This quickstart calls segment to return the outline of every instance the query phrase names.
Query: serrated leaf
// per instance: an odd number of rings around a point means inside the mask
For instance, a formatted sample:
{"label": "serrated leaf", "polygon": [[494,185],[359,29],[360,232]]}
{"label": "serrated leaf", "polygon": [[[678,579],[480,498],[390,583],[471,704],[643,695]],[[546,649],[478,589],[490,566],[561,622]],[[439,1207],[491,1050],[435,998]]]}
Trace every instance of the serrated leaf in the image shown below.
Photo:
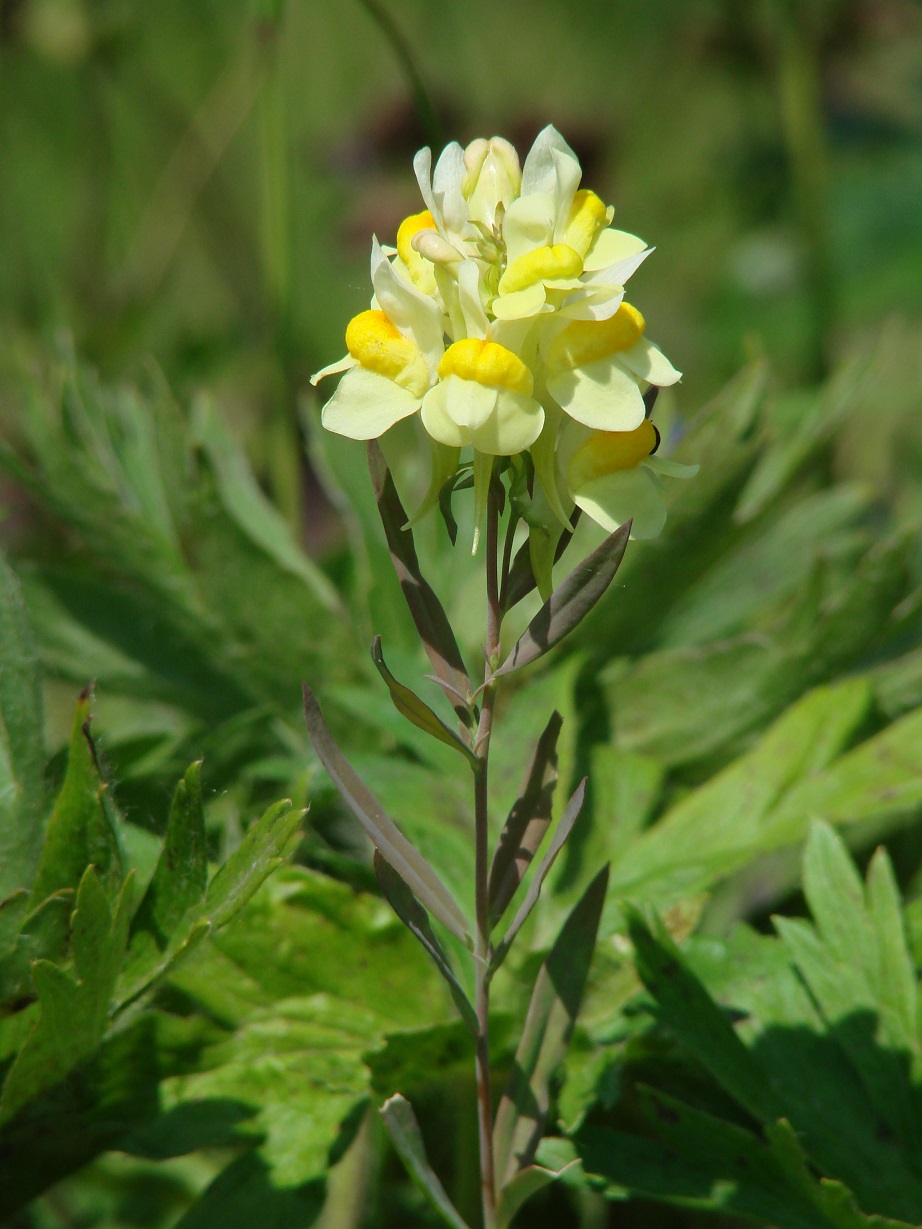
{"label": "serrated leaf", "polygon": [[557,743],[563,719],[555,710],[536,746],[518,796],[506,820],[494,853],[489,876],[490,924],[495,925],[507,908],[524,876],[543,838],[551,819],[553,798],[558,776]]}
{"label": "serrated leaf", "polygon": [[726,1013],[716,1004],[700,981],[688,967],[678,949],[661,926],[654,932],[636,909],[627,909],[628,931],[635,953],[635,961],[640,978],[656,1002],[658,1017],[711,1072],[716,1080],[755,1117],[762,1122],[774,1120],[783,1112],[775,1096],[767,1085],[762,1070],[739,1038]]}
{"label": "serrated leaf", "polygon": [[102,796],[105,787],[101,779],[90,729],[90,708],[91,693],[88,688],[79,698],[69,743],[67,771],[50,817],[37,876],[32,889],[31,904],[34,908],[44,899],[65,888],[77,888],[87,866],[92,863],[110,898],[117,893],[122,879],[121,861],[116,834]]}
{"label": "serrated leaf", "polygon": [[388,688],[394,707],[410,722],[434,738],[458,751],[472,764],[476,764],[476,758],[470,748],[438,717],[436,713],[409,688],[398,682],[388,669],[384,660],[380,636],[375,636],[371,652],[373,662]]}
{"label": "serrated leaf", "polygon": [[31,886],[39,863],[42,840],[43,758],[42,707],[35,647],[16,576],[0,558],[0,902],[17,889]]}
{"label": "serrated leaf", "polygon": [[293,809],[290,801],[282,800],[269,808],[257,823],[250,828],[240,845],[218,871],[208,886],[203,907],[205,914],[215,927],[223,926],[237,915],[275,868],[281,865],[289,854],[291,841],[303,819],[305,811]]}
{"label": "serrated leaf", "polygon": [[125,951],[131,910],[132,879],[129,875],[113,910],[93,867],[88,867],[82,877],[72,918],[72,943],[74,974],[46,960],[37,960],[31,968],[42,1011],[37,1024],[8,1073],[0,1102],[0,1122],[8,1122],[28,1101],[58,1084],[98,1045],[106,1029],[113,992]]}
{"label": "serrated leaf", "polygon": [[407,884],[382,856],[377,849],[374,856],[375,873],[382,892],[395,912],[428,953],[448,985],[451,995],[463,1022],[473,1037],[478,1036],[479,1028],[475,1011],[452,969],[450,961],[432,929],[426,912],[416,899]]}
{"label": "serrated leaf", "polygon": [[544,881],[570,834],[580,814],[585,796],[586,781],[585,777],[570,799],[557,825],[552,839],[531,879],[524,899],[511,923],[496,948],[490,963],[490,976],[497,970],[508,953],[514,940],[538,901]]}
{"label": "serrated leaf", "polygon": [[467,1229],[466,1225],[450,1201],[440,1181],[429,1164],[420,1130],[410,1103],[397,1093],[381,1107],[380,1113],[392,1142],[411,1177],[443,1221],[454,1229]]}
{"label": "serrated leaf", "polygon": [[350,809],[387,862],[391,864],[422,904],[457,937],[466,943],[470,937],[469,925],[456,902],[428,862],[406,839],[357,775],[334,742],[315,697],[305,683],[304,688],[305,717],[315,751]]}
{"label": "serrated leaf", "polygon": [[372,440],[368,447],[368,460],[380,516],[399,582],[415,625],[434,670],[460,720],[468,726],[473,719],[466,698],[473,688],[448,619],[436,595],[421,573],[411,530],[404,529],[408,519],[379,446]]}
{"label": "serrated leaf", "polygon": [[173,1229],[213,1229],[218,1224],[224,1229],[250,1229],[257,1224],[263,1229],[306,1229],[315,1224],[322,1211],[326,1190],[326,1182],[317,1179],[296,1187],[281,1188],[274,1179],[270,1168],[262,1157],[252,1152],[247,1152],[222,1170],[175,1225]]}
{"label": "serrated leaf", "polygon": [[169,816],[164,846],[151,881],[132,924],[133,941],[136,934],[143,931],[149,934],[161,951],[165,948],[176,927],[188,910],[199,903],[205,894],[208,878],[208,866],[200,776],[201,763],[197,762],[190,767],[175,791]]}
{"label": "serrated leaf", "polygon": [[567,919],[538,974],[510,1076],[497,1111],[494,1130],[494,1157],[497,1180],[502,1188],[531,1163],[543,1135],[550,1101],[550,1082],[566,1051],[583,997],[608,882],[607,866],[596,876]]}
{"label": "serrated leaf", "polygon": [[570,572],[534,617],[494,676],[499,677],[526,666],[539,658],[570,633],[597,604],[614,578],[624,556],[631,529],[631,522],[626,522]]}

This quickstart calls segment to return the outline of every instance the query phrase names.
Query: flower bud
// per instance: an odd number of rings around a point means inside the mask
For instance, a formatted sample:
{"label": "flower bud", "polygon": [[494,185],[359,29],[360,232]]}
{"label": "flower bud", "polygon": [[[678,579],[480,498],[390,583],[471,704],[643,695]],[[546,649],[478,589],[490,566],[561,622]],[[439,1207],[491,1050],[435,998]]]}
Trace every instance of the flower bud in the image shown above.
{"label": "flower bud", "polygon": [[512,145],[502,138],[495,137],[488,140],[479,137],[465,149],[464,160],[467,173],[462,186],[462,194],[467,199],[470,219],[493,227],[498,208],[503,212],[519,194],[521,186],[521,172],[518,156]]}
{"label": "flower bud", "polygon": [[435,264],[448,265],[462,261],[462,256],[460,252],[434,229],[422,229],[412,237],[412,248],[421,256]]}

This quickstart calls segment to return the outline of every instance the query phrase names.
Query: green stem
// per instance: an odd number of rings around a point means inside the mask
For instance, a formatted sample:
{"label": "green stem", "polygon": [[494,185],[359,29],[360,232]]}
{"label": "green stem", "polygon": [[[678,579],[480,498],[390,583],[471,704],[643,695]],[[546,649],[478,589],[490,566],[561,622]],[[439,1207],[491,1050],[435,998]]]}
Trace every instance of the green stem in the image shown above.
{"label": "green stem", "polygon": [[476,989],[475,1006],[478,1023],[476,1054],[476,1070],[482,1206],[484,1229],[496,1229],[496,1194],[493,1149],[493,1131],[489,1052],[489,993],[488,966],[491,953],[488,885],[489,881],[488,768],[496,688],[491,676],[497,665],[502,617],[498,586],[498,504],[491,492],[487,507],[486,562],[487,617],[485,679],[481,712],[476,738],[477,764],[475,772],[475,840],[476,850],[475,873],[476,911],[475,959]]}

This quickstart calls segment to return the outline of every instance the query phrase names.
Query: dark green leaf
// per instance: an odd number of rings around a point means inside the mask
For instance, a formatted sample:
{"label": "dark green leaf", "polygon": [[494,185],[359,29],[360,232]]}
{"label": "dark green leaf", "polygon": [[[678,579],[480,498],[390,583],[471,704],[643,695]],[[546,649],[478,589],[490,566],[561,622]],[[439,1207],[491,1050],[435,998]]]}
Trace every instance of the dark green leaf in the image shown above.
{"label": "dark green leaf", "polygon": [[125,951],[131,910],[132,878],[127,879],[113,911],[94,868],[89,866],[82,877],[72,918],[73,974],[46,960],[36,960],[31,969],[41,1005],[41,1017],[7,1075],[0,1104],[0,1122],[8,1122],[28,1101],[58,1084],[99,1044],[107,1027],[112,996]]}
{"label": "dark green leaf", "polygon": [[382,1105],[380,1112],[392,1142],[411,1177],[444,1222],[454,1229],[467,1229],[466,1225],[451,1203],[441,1183],[429,1164],[421,1134],[412,1107],[408,1101],[397,1093]]}
{"label": "dark green leaf", "polygon": [[414,894],[431,913],[462,941],[467,942],[470,936],[468,924],[456,902],[429,864],[401,833],[351,767],[333,740],[314,695],[304,684],[305,715],[310,736],[316,752],[343,798],[376,847],[404,880]]}
{"label": "dark green leaf", "polygon": [[371,651],[372,659],[379,673],[387,685],[393,703],[398,712],[413,724],[436,739],[461,752],[471,764],[476,763],[476,758],[470,748],[409,688],[397,681],[387,667],[383,657],[380,636],[375,636]]}
{"label": "dark green leaf", "polygon": [[430,585],[422,576],[411,531],[404,528],[408,519],[380,449],[375,440],[368,444],[369,465],[379,511],[395,569],[412,617],[434,671],[461,721],[470,726],[472,719],[467,698],[472,690],[472,685],[446,614]]}
{"label": "dark green leaf", "polygon": [[499,838],[490,868],[489,885],[490,919],[493,926],[501,918],[525,874],[551,820],[553,797],[558,777],[557,742],[563,718],[555,711],[549,721],[535,749],[518,797],[511,810]]}
{"label": "dark green leaf", "polygon": [[612,581],[620,565],[630,536],[631,522],[625,522],[568,575],[534,617],[494,676],[498,677],[525,666],[538,659],[572,631],[599,601]]}
{"label": "dark green leaf", "polygon": [[377,849],[374,856],[375,873],[383,894],[399,917],[428,953],[448,985],[452,998],[465,1025],[472,1036],[477,1037],[479,1028],[475,1011],[454,973],[449,959],[433,931],[427,914],[402,878],[381,855]]}
{"label": "dark green leaf", "polygon": [[635,950],[635,959],[639,975],[656,1002],[658,1016],[712,1073],[715,1079],[753,1115],[762,1122],[775,1120],[784,1111],[766,1082],[763,1071],[737,1035],[726,1013],[716,1004],[700,981],[688,967],[678,949],[661,926],[655,934],[636,910],[628,909],[629,934]]}
{"label": "dark green leaf", "polygon": [[550,1100],[550,1081],[566,1052],[583,996],[608,883],[608,867],[598,874],[570,914],[538,974],[510,1076],[495,1116],[494,1143],[497,1181],[502,1188],[531,1163],[544,1131]]}

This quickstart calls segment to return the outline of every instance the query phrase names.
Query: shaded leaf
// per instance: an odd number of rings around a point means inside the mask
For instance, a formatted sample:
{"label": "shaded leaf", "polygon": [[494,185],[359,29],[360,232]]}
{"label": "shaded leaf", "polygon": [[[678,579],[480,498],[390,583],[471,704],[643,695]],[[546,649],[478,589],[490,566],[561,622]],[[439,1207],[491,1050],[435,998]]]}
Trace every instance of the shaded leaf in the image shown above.
{"label": "shaded leaf", "polygon": [[539,1164],[532,1164],[521,1170],[508,1182],[501,1192],[498,1200],[496,1216],[498,1229],[506,1229],[522,1206],[537,1192],[576,1168],[580,1162],[574,1159],[557,1169],[551,1169]]}
{"label": "shaded leaf", "polygon": [[430,585],[422,576],[411,531],[403,529],[408,519],[383,456],[375,440],[368,444],[368,459],[379,512],[396,572],[413,620],[434,670],[460,720],[467,726],[473,722],[467,699],[473,688],[446,614]]}
{"label": "shaded leaf", "polygon": [[113,910],[93,866],[88,868],[82,877],[72,918],[73,974],[47,960],[36,960],[31,969],[41,1005],[41,1016],[7,1075],[0,1101],[0,1122],[9,1121],[25,1103],[59,1083],[100,1043],[108,1023],[110,1003],[126,947],[131,908],[132,877],[127,879]]}
{"label": "shaded leaf", "polygon": [[393,703],[398,712],[413,724],[436,739],[461,752],[470,763],[475,764],[476,758],[471,749],[437,716],[433,710],[410,689],[396,680],[387,667],[383,657],[380,636],[375,636],[371,651],[372,659],[379,673],[386,683]]}
{"label": "shaded leaf", "polygon": [[572,631],[599,601],[612,581],[621,563],[630,534],[631,524],[629,520],[613,533],[568,575],[534,617],[494,676],[498,677],[525,666],[538,659]]}
{"label": "shaded leaf", "polygon": [[465,1025],[472,1036],[477,1037],[479,1030],[476,1013],[453,971],[449,959],[433,931],[427,914],[404,881],[376,848],[374,858],[376,877],[384,895],[398,916],[419,941],[430,956],[448,985],[452,998]]}
{"label": "shaded leaf", "polygon": [[492,861],[489,878],[490,921],[493,926],[501,918],[525,874],[551,820],[553,797],[558,777],[557,742],[563,718],[554,711],[535,749],[518,796],[503,827]]}
{"label": "shaded leaf", "polygon": [[567,919],[538,974],[510,1076],[497,1110],[494,1132],[494,1154],[497,1179],[502,1187],[509,1183],[518,1171],[529,1167],[543,1134],[549,1107],[551,1079],[565,1054],[583,997],[608,882],[607,866],[596,876]]}
{"label": "shaded leaf", "polygon": [[315,751],[350,809],[387,862],[391,864],[422,904],[457,937],[467,943],[470,933],[466,919],[454,899],[429,864],[401,833],[351,767],[333,740],[314,695],[304,684],[304,706],[308,729]]}
{"label": "shaded leaf", "polygon": [[634,946],[636,966],[642,981],[656,1001],[658,1018],[678,1035],[691,1052],[705,1064],[720,1084],[760,1121],[770,1121],[780,1116],[782,1109],[764,1078],[764,1074],[735,1031],[726,1013],[719,1008],[700,981],[688,967],[678,949],[661,926],[654,932],[636,910],[627,910],[629,936]]}
{"label": "shaded leaf", "polygon": [[490,964],[491,976],[504,960],[515,938],[537,902],[545,879],[580,815],[585,795],[587,779],[585,777],[570,799],[557,825],[552,839],[531,879],[526,895],[515,916],[496,948]]}
{"label": "shaded leaf", "polygon": [[420,1130],[410,1103],[397,1093],[382,1105],[380,1112],[394,1147],[413,1180],[445,1223],[456,1229],[467,1229],[466,1225],[451,1203],[440,1181],[429,1164]]}

